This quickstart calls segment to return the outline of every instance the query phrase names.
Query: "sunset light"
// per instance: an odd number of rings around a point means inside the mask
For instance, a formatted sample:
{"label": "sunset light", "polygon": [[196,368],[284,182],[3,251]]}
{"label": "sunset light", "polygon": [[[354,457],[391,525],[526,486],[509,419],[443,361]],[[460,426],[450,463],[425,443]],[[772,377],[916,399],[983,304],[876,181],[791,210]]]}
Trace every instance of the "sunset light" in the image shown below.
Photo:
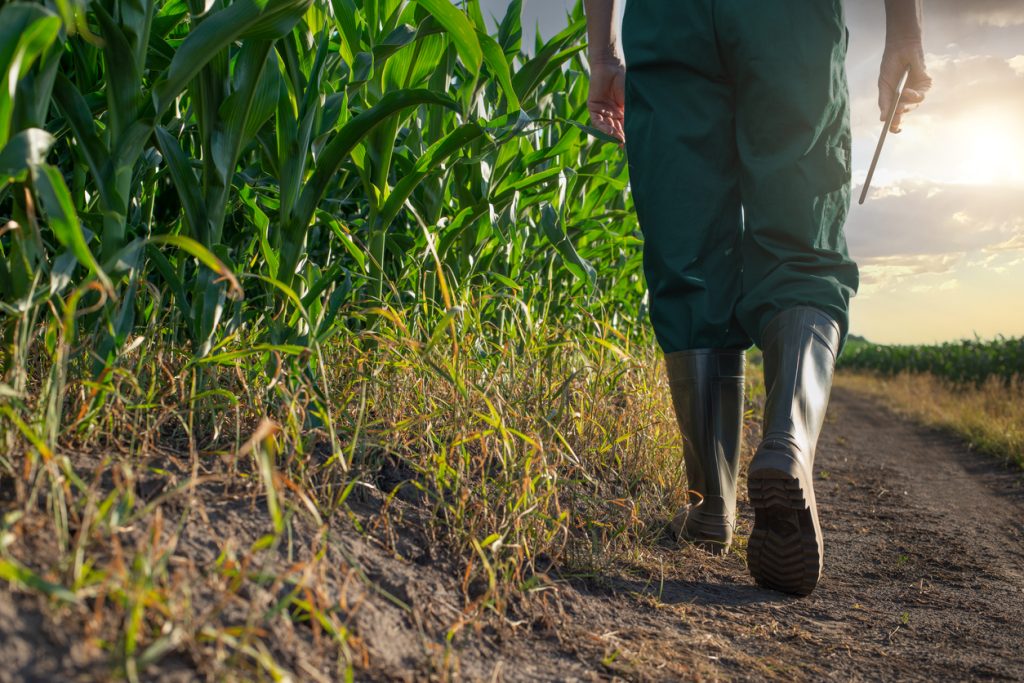
{"label": "sunset light", "polygon": [[[925,26],[929,70],[935,82],[925,105],[906,116],[902,133],[888,139],[867,204],[852,208],[846,231],[851,251],[861,266],[862,288],[853,302],[853,331],[874,341],[886,343],[927,343],[961,338],[1024,335],[1024,225],[1024,33],[1024,11],[1016,4],[989,1],[972,3],[970,12],[953,1],[930,3]],[[853,108],[854,189],[863,181],[879,131],[875,86],[880,48],[876,39],[885,28],[882,2],[846,2],[846,13],[851,35],[848,66]]]}
{"label": "sunset light", "polygon": [[959,162],[957,181],[969,184],[990,185],[1011,185],[1024,184],[1024,136],[1021,119],[1006,112],[987,111],[968,115],[949,126],[956,134],[958,139],[949,143],[945,153]]}

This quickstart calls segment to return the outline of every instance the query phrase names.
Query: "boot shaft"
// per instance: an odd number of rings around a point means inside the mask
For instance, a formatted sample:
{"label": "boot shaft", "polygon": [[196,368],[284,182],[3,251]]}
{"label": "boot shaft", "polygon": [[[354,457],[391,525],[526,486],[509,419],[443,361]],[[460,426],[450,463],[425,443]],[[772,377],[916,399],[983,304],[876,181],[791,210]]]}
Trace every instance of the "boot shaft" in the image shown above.
{"label": "boot shaft", "polygon": [[812,463],[816,442],[824,421],[840,342],[839,325],[822,311],[809,307],[798,307],[784,311],[772,319],[763,332],[763,348],[766,400],[762,445],[788,450]]}
{"label": "boot shaft", "polygon": [[694,503],[702,496],[733,496],[741,446],[745,357],[742,351],[697,350],[666,354],[666,367],[678,425],[684,441],[684,452],[690,489],[699,495]]}
{"label": "boot shaft", "polygon": [[731,541],[735,518],[736,480],[738,472],[742,430],[745,358],[743,351],[727,350],[695,350],[666,354],[666,367],[678,425],[684,442],[684,456],[688,485],[689,505],[672,524],[680,535],[714,552],[724,551]]}

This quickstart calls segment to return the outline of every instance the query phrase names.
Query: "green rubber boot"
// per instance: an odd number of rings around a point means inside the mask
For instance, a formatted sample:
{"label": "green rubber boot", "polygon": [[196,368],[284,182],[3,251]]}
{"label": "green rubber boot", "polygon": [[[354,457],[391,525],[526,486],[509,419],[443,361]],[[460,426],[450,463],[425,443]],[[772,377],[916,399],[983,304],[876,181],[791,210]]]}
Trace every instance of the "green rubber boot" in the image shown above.
{"label": "green rubber boot", "polygon": [[807,595],[816,587],[823,568],[823,540],[817,513],[813,485],[813,466],[816,445],[825,417],[840,340],[839,324],[821,311],[811,307],[796,307],[777,314],[766,326],[763,335],[764,374],[767,396],[762,439],[748,472],[748,492],[755,514],[754,527],[748,544],[748,568],[760,586],[798,595]]}
{"label": "green rubber boot", "polygon": [[735,522],[736,486],[741,442],[743,411],[744,351],[724,350],[693,350],[666,354],[666,365],[676,417],[684,442],[684,455],[688,484],[688,504],[673,520],[671,526],[677,537],[695,544],[704,550],[716,554],[726,552],[731,544]]}

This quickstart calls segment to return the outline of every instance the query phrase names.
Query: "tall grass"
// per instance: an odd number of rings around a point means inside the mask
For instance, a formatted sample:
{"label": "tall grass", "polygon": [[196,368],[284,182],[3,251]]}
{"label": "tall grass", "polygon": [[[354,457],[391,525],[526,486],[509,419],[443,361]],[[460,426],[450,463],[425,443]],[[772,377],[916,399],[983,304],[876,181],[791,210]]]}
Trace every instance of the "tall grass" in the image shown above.
{"label": "tall grass", "polygon": [[840,384],[881,399],[888,407],[919,422],[955,433],[980,450],[1004,459],[1024,465],[1024,414],[1021,410],[1022,383],[1024,379],[1024,339],[999,338],[987,341],[977,339],[931,345],[877,345],[861,339],[852,340],[840,360]]}
{"label": "tall grass", "polygon": [[[685,491],[680,448],[660,368],[647,345],[634,348],[617,337],[585,336],[551,325],[525,345],[496,342],[478,320],[463,318],[456,353],[447,345],[424,351],[430,329],[385,330],[335,338],[322,345],[324,373],[315,377],[300,363],[279,355],[269,367],[258,356],[239,354],[231,365],[207,364],[207,390],[196,390],[194,357],[155,338],[144,338],[121,356],[126,369],[106,382],[105,410],[89,413],[95,383],[74,383],[65,407],[75,420],[53,449],[36,454],[23,442],[10,458],[15,473],[4,475],[5,542],[0,559],[19,572],[4,578],[21,591],[47,592],[66,629],[87,635],[88,646],[119,675],[140,677],[170,653],[183,654],[206,677],[273,677],[283,672],[303,677],[284,653],[302,654],[301,643],[281,648],[283,622],[323,621],[338,635],[321,646],[338,659],[338,674],[361,669],[360,634],[332,603],[346,567],[337,560],[357,528],[373,534],[398,554],[411,517],[425,550],[452,563],[464,599],[464,613],[450,624],[455,639],[464,625],[493,614],[521,614],[523,598],[550,585],[549,570],[593,572],[654,542]],[[257,607],[244,622],[213,605],[244,604],[268,591],[279,597],[274,609]],[[232,500],[255,514],[247,525],[230,524],[219,511]],[[196,548],[212,543],[220,556],[215,567],[196,560]],[[196,538],[205,515],[217,520],[217,535]],[[329,414],[319,407],[329,397]],[[313,601],[305,592],[323,592]]]}

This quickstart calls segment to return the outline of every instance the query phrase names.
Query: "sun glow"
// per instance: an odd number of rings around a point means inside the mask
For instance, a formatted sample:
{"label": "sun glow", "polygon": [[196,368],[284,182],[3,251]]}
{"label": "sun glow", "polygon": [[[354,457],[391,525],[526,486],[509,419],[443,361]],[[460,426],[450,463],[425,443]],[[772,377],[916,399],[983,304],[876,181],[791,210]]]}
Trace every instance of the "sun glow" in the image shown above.
{"label": "sun glow", "polygon": [[967,116],[956,124],[960,162],[957,175],[960,182],[983,185],[1015,185],[1024,184],[1024,134],[1021,122],[1001,113],[986,113]]}

